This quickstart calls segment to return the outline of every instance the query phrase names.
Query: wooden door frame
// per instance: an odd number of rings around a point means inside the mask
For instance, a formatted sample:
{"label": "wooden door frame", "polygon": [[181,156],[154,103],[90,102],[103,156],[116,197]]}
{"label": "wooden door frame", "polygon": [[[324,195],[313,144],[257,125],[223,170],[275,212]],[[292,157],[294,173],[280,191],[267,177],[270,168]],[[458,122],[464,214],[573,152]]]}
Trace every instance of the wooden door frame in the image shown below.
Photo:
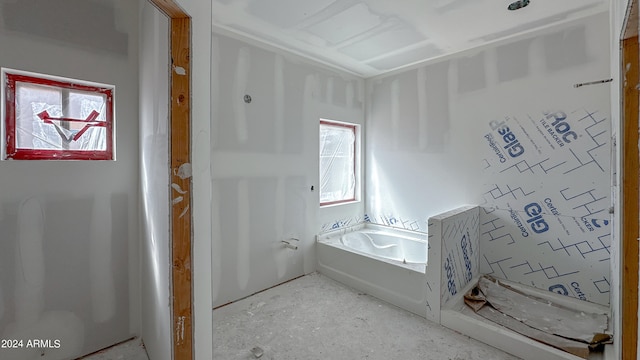
{"label": "wooden door frame", "polygon": [[621,342],[621,360],[637,360],[638,325],[639,245],[640,228],[638,223],[640,218],[640,194],[639,190],[640,174],[640,155],[638,147],[639,141],[639,119],[640,103],[638,86],[640,82],[640,49],[638,35],[638,6],[636,0],[630,0],[626,13],[620,44],[620,76],[622,105],[621,118],[621,175],[622,179],[621,208],[621,244],[620,248],[621,270],[621,290],[620,295],[621,307],[619,319],[622,323],[620,327],[621,331],[618,338]]}
{"label": "wooden door frame", "polygon": [[192,235],[191,150],[191,70],[190,64],[191,44],[191,17],[173,0],[148,0],[170,19],[169,50],[171,62],[168,70],[170,74],[169,120],[170,134],[170,176],[172,187],[175,183],[181,190],[180,197],[173,200],[171,206],[170,246],[171,282],[171,325],[173,360],[192,360],[194,355],[193,342],[193,266],[192,253],[193,239]]}

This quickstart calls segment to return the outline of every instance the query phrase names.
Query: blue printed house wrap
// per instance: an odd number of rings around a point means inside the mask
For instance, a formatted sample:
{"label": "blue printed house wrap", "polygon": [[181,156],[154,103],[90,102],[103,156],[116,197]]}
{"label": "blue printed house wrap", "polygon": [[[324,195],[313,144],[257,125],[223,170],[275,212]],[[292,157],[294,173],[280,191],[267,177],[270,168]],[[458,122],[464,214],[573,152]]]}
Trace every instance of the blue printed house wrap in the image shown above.
{"label": "blue printed house wrap", "polygon": [[480,216],[478,206],[466,206],[429,218],[429,239],[430,243],[429,258],[427,269],[428,289],[433,288],[432,283],[440,284],[439,305],[443,306],[454,296],[460,293],[471,280],[479,275],[480,248],[479,243],[479,226]]}
{"label": "blue printed house wrap", "polygon": [[485,185],[480,222],[482,256],[481,272],[601,304],[609,304],[609,286],[611,233],[610,208],[610,120],[607,113],[594,108],[585,107],[576,109],[554,109],[488,121],[484,137],[486,141],[483,176]]}

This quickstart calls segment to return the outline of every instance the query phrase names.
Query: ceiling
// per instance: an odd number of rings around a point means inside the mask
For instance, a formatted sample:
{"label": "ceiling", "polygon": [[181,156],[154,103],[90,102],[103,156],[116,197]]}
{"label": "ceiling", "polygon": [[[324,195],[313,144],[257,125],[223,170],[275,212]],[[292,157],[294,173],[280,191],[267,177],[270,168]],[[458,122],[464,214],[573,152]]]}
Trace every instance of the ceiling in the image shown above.
{"label": "ceiling", "polygon": [[516,11],[510,11],[506,9],[513,0],[213,0],[213,12],[212,16],[214,28],[225,30],[275,46],[366,78],[444,55],[479,46],[489,42],[554,24],[609,10],[609,0],[532,0],[528,6]]}

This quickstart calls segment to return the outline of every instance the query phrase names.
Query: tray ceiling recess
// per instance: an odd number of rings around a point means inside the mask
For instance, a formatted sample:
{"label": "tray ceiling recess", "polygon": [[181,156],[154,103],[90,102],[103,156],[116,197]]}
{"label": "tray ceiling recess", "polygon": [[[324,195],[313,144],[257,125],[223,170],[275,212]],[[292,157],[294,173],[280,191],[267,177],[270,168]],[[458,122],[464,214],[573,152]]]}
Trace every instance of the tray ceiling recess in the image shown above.
{"label": "tray ceiling recess", "polygon": [[227,31],[280,48],[365,78],[371,77],[445,55],[476,47],[511,36],[602,12],[608,11],[609,2],[605,0],[532,0],[515,11],[509,11],[513,0],[366,0],[362,1],[344,0],[213,0],[213,30]]}

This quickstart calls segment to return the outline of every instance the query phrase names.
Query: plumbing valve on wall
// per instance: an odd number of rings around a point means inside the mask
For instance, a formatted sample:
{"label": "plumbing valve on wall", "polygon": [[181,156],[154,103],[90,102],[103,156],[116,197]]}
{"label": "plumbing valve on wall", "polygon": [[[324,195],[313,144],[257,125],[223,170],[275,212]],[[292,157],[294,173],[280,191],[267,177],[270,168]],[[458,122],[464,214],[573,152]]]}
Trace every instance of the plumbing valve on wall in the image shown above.
{"label": "plumbing valve on wall", "polygon": [[293,241],[299,241],[299,239],[295,238],[290,238],[286,240],[282,240],[281,243],[283,243],[284,247],[289,249],[296,250],[298,249],[298,246],[291,243]]}

